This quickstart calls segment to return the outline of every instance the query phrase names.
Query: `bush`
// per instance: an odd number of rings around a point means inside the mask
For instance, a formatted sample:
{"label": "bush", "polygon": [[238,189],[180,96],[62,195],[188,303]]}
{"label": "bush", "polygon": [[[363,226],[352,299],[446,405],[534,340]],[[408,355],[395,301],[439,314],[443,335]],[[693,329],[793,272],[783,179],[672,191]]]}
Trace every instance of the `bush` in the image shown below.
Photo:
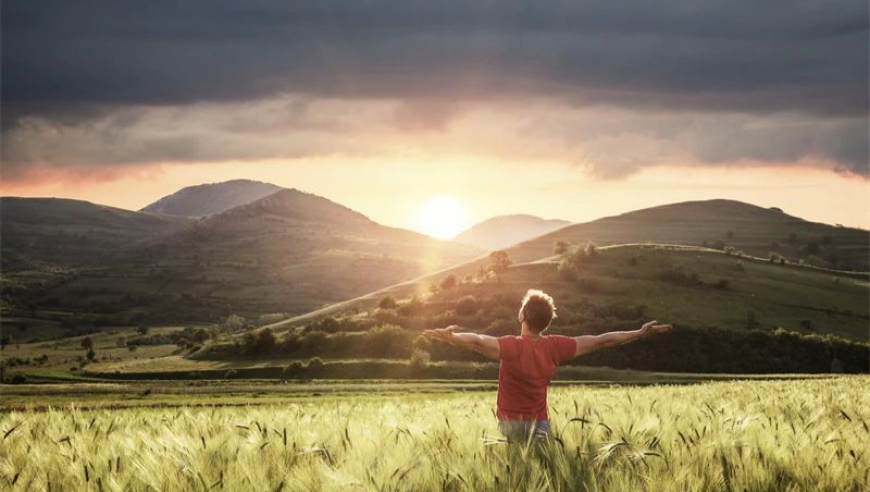
{"label": "bush", "polygon": [[479,308],[479,304],[476,298],[470,295],[467,295],[458,300],[455,305],[455,311],[459,314],[465,316],[469,316],[475,314]]}
{"label": "bush", "polygon": [[231,331],[236,331],[244,328],[246,324],[246,320],[242,317],[235,314],[230,314],[223,324],[224,328]]}
{"label": "bush", "polygon": [[323,368],[326,365],[320,357],[312,357],[308,362],[306,366],[307,369],[313,371],[317,371]]}
{"label": "bush", "polygon": [[15,374],[10,380],[11,385],[12,384],[23,384],[27,382],[27,378],[25,375],[21,374]]}
{"label": "bush", "polygon": [[394,297],[388,295],[384,297],[379,301],[378,306],[381,309],[394,309],[397,307],[397,303]]}
{"label": "bush", "polygon": [[439,286],[442,291],[450,290],[456,287],[457,283],[457,279],[455,275],[451,274],[441,280]]}
{"label": "bush", "polygon": [[571,247],[570,243],[564,240],[560,240],[555,242],[553,252],[556,255],[561,255],[569,251]]}
{"label": "bush", "polygon": [[746,311],[746,327],[750,329],[757,328],[760,324],[754,311],[750,309]]}
{"label": "bush", "polygon": [[518,335],[520,331],[517,321],[508,319],[495,319],[486,329],[484,334],[497,337],[507,335]]}
{"label": "bush", "polygon": [[409,363],[410,369],[414,373],[418,373],[424,370],[428,367],[431,358],[429,353],[424,350],[420,349],[414,349],[411,355]]}
{"label": "bush", "polygon": [[499,250],[489,254],[489,264],[488,269],[498,275],[508,270],[511,266],[512,262],[507,252]]}
{"label": "bush", "polygon": [[[286,379],[304,374],[306,367],[301,361],[293,361],[283,368],[282,372],[284,379]],[[320,363],[322,364],[322,360]]]}

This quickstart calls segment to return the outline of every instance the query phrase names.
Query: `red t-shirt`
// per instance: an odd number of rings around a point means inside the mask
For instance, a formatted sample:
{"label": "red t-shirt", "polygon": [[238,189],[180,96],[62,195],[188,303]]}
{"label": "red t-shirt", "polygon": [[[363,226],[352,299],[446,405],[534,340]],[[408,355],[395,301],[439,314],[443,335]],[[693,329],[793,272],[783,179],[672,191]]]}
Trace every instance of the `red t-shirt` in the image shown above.
{"label": "red t-shirt", "polygon": [[547,389],[551,378],[560,363],[575,356],[577,348],[574,339],[563,335],[548,335],[537,338],[518,336],[503,336],[498,338],[500,350],[500,365],[497,402],[497,416],[499,420],[517,420],[530,421],[547,419]]}

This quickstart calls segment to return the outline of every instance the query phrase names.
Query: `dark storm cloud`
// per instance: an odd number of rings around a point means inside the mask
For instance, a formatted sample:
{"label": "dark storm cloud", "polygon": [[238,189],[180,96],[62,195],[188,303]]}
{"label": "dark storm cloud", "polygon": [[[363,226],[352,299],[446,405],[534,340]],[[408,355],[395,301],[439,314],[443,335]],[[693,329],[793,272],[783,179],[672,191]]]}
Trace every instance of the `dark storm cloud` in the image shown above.
{"label": "dark storm cloud", "polygon": [[[120,108],[182,106],[198,103],[237,103],[288,94],[314,98],[402,100],[393,121],[403,129],[442,130],[459,109],[483,101],[541,97],[557,99],[568,107],[615,106],[654,112],[744,113],[762,116],[782,112],[803,114],[819,120],[838,120],[839,134],[824,136],[825,145],[813,147],[798,137],[814,130],[803,128],[766,146],[763,139],[732,147],[712,140],[696,148],[702,160],[713,162],[744,154],[763,160],[790,154],[784,145],[815,151],[861,173],[867,160],[865,124],[868,110],[868,6],[864,0],[831,1],[593,1],[546,0],[501,2],[460,0],[360,1],[205,0],[129,2],[114,0],[9,0],[2,2],[2,115],[4,135],[21,129],[28,116],[68,128],[110,116]],[[157,156],[196,161],[196,136],[177,136],[176,143],[155,150]],[[24,163],[32,148],[19,148],[4,146],[3,154]],[[103,160],[122,158],[108,150]]]}
{"label": "dark storm cloud", "polygon": [[574,95],[584,99],[587,90],[602,102],[751,111],[797,110],[827,114],[863,114],[867,107],[867,3],[863,1],[767,2],[702,1],[670,2],[479,1],[457,0],[384,2],[351,0],[331,2],[260,0],[249,1],[121,2],[114,0],[11,0],[2,3],[3,101],[13,118],[29,112],[60,116],[67,108],[74,113],[117,104],[182,104],[197,101],[243,100],[288,91],[335,97],[387,97],[403,99],[442,93],[462,97],[524,92]]}

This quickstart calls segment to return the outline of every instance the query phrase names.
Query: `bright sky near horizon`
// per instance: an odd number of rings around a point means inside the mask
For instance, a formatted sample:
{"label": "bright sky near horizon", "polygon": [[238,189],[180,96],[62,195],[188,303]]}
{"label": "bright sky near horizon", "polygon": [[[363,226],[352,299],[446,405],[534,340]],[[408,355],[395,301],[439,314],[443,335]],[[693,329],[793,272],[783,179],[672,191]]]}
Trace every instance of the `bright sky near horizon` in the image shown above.
{"label": "bright sky near horizon", "polygon": [[[361,212],[381,223],[432,234],[422,215],[426,205],[433,197],[448,196],[461,203],[467,216],[463,223],[469,225],[496,215],[523,213],[580,222],[652,206],[681,201],[720,198],[734,199],[766,207],[777,206],[792,215],[815,221],[866,228],[870,228],[870,197],[867,180],[818,169],[747,168],[715,169],[684,167],[665,167],[650,169],[619,180],[603,180],[585,175],[582,171],[567,165],[482,162],[467,164],[458,161],[439,164],[426,164],[390,163],[372,161],[348,163],[320,160],[309,162],[225,163],[163,166],[105,179],[46,180],[18,186],[0,185],[0,193],[5,195],[70,197],[135,210],[185,186],[242,178],[260,180],[321,195]],[[449,229],[446,234],[433,234],[442,237],[452,237],[460,230]]]}
{"label": "bright sky near horizon", "polygon": [[870,228],[870,50],[868,2],[759,2],[739,7],[729,0],[678,1],[572,2],[517,0],[498,6],[477,0],[444,0],[437,2],[259,0],[243,4],[227,0],[190,0],[182,3],[90,1],[86,8],[64,0],[4,2],[2,18],[2,145],[0,149],[0,195],[71,197],[134,210],[186,186],[242,178],[259,180],[323,195],[382,222],[448,238],[462,222],[473,223],[495,215],[524,213],[579,222],[650,206],[695,199],[728,198],[780,209],[810,220]]}

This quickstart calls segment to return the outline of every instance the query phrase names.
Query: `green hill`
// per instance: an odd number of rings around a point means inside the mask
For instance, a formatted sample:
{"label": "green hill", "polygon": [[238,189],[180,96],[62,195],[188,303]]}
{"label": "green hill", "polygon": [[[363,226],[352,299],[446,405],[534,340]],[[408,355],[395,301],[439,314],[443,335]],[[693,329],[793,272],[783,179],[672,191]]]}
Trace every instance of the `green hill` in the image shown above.
{"label": "green hill", "polygon": [[575,224],[505,249],[516,262],[532,261],[552,255],[555,242],[562,241],[578,244],[590,241],[600,246],[646,242],[710,247],[720,249],[731,247],[752,255],[766,258],[772,252],[792,261],[803,261],[810,264],[833,269],[867,271],[870,258],[870,232],[863,230],[812,222],[788,215],[777,209],[765,208],[737,201],[720,199],[679,203],[644,209],[580,224]]}
{"label": "green hill", "polygon": [[[867,274],[827,271],[809,267],[734,256],[712,249],[642,245],[602,247],[592,256],[579,255],[577,268],[560,268],[560,257],[516,265],[497,276],[457,278],[458,286],[431,295],[431,285],[444,279],[449,273],[427,277],[379,291],[355,300],[272,325],[277,330],[309,323],[325,316],[341,316],[363,310],[372,318],[416,328],[439,326],[456,322],[477,329],[484,329],[494,322],[504,320],[511,324],[523,294],[530,288],[540,288],[554,295],[559,306],[559,316],[553,330],[574,333],[590,333],[634,327],[644,319],[655,319],[687,327],[738,330],[756,329],[773,331],[778,328],[808,334],[832,334],[857,341],[867,341],[870,318],[870,286]],[[387,296],[408,303],[414,295],[421,304],[413,316],[386,315],[375,307]],[[471,316],[458,316],[456,302],[469,295],[476,303]],[[504,299],[504,309],[492,309],[493,299]]]}

